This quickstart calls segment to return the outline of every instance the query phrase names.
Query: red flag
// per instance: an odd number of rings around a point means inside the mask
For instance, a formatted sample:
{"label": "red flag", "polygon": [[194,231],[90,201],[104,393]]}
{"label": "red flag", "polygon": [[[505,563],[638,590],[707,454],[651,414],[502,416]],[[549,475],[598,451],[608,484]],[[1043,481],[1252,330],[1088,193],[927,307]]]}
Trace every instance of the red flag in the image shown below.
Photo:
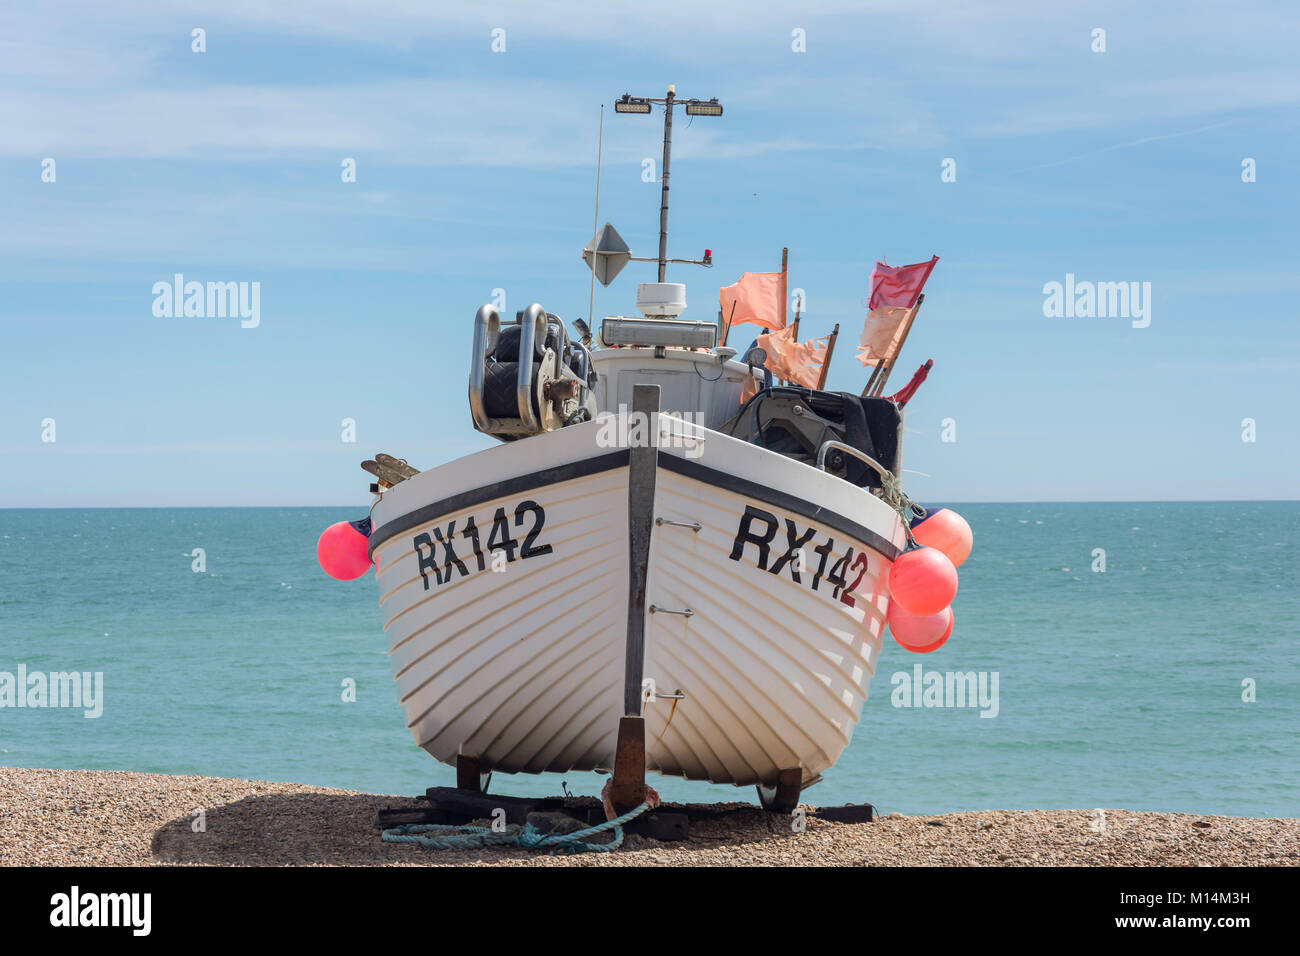
{"label": "red flag", "polygon": [[933,359],[926,361],[914,374],[912,378],[906,386],[887,399],[901,408],[907,404],[920,386],[926,379],[933,365]]}
{"label": "red flag", "polygon": [[929,261],[892,268],[883,262],[877,262],[871,276],[871,294],[867,302],[870,310],[864,323],[857,360],[864,365],[877,365],[893,360],[901,346],[905,332],[904,321],[907,315],[914,307],[929,276],[938,260],[938,256],[933,256]]}
{"label": "red flag", "polygon": [[870,310],[887,307],[911,308],[915,303],[938,259],[937,255],[925,262],[897,267],[888,266],[884,261],[877,262],[871,276],[871,293],[867,304]]}

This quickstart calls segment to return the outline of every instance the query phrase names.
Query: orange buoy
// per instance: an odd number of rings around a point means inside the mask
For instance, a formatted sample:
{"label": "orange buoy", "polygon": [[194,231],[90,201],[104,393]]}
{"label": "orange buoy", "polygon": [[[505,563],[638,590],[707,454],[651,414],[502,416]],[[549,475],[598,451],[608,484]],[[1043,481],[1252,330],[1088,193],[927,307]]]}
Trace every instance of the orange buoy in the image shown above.
{"label": "orange buoy", "polygon": [[912,528],[913,537],[918,544],[935,548],[941,551],[948,557],[955,567],[959,567],[970,555],[973,545],[973,531],[963,517],[951,509],[943,508],[934,512]]}
{"label": "orange buoy", "polygon": [[923,616],[937,614],[950,604],[958,591],[958,575],[952,562],[942,551],[932,547],[921,547],[904,553],[893,562],[890,569],[888,581],[891,602],[896,602],[911,614]]}
{"label": "orange buoy", "polygon": [[367,553],[368,537],[357,527],[355,522],[341,521],[330,526],[321,534],[317,544],[317,556],[322,569],[330,576],[339,580],[351,580],[361,577],[372,565]]}
{"label": "orange buoy", "polygon": [[955,620],[954,614],[950,606],[933,615],[912,615],[895,602],[891,601],[886,615],[890,632],[898,644],[908,650],[917,653],[928,653],[943,645],[951,635]]}

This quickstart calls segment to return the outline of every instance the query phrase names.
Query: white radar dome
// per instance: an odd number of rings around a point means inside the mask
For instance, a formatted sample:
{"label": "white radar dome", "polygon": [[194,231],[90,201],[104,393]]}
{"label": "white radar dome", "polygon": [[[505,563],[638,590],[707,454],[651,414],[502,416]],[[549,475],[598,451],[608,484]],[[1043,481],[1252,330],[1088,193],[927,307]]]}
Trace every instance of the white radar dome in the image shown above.
{"label": "white radar dome", "polygon": [[639,312],[646,317],[659,318],[675,318],[686,309],[685,283],[643,283],[638,285],[636,305]]}

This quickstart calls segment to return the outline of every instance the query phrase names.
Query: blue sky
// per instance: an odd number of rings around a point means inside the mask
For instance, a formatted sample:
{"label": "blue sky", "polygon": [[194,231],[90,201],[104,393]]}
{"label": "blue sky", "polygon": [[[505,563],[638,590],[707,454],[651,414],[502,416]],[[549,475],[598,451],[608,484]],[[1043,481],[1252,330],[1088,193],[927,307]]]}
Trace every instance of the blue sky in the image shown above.
{"label": "blue sky", "polygon": [[[843,328],[828,387],[858,392],[866,378],[853,356],[872,264],[941,257],[895,380],[931,357],[936,369],[909,408],[905,484],[918,501],[1294,498],[1300,458],[1300,274],[1296,271],[1300,22],[1281,5],[1149,3],[820,3],[780,5],[658,3],[615,8],[587,3],[467,4],[223,3],[128,0],[113,4],[10,5],[0,23],[0,506],[367,504],[361,460],[385,450],[427,467],[492,444],[473,431],[464,397],[473,312],[502,287],[510,310],[536,300],[569,319],[587,314],[588,275],[578,253],[591,234],[598,107],[621,94],[719,97],[726,116],[675,123],[670,255],[690,258],[711,247],[716,267],[669,270],[688,285],[688,318],[713,318],[719,288],[745,272],[778,269],[781,246],[791,248],[791,286],[807,290],[809,335]],[[642,158],[659,156],[661,120],[606,112],[601,209],[639,255],[655,254],[659,188],[641,180]],[[1070,274],[1082,280],[1151,282],[1151,326],[1137,330],[1124,318],[1045,318],[1043,285]],[[260,282],[262,321],[154,317],[152,285],[179,272],[191,280]],[[654,267],[634,264],[596,298],[597,314],[626,312]],[[357,444],[341,442],[341,419],[356,420]],[[343,158],[356,159],[357,183],[340,181]],[[939,441],[943,418],[956,420],[956,442]],[[206,53],[191,52],[193,28],[206,29]],[[1242,442],[1242,419],[1256,420],[1257,441]],[[956,160],[957,182],[940,181],[945,158]],[[1242,182],[1244,158],[1256,160],[1257,182]],[[505,29],[506,52],[491,52],[493,29]],[[41,181],[44,158],[56,160],[56,182]],[[41,442],[44,419],[56,420],[56,442]],[[1106,53],[1091,51],[1097,27],[1106,30]],[[792,51],[792,30],[805,31],[806,53]]]}

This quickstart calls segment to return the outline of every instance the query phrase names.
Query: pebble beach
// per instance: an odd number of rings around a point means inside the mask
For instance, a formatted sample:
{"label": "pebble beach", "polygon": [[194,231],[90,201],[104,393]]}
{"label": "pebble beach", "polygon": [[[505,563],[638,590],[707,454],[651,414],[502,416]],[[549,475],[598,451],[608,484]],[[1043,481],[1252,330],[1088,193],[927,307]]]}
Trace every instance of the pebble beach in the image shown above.
{"label": "pebble beach", "polygon": [[[862,866],[866,865],[1087,866],[1300,866],[1300,820],[1144,812],[1110,809],[964,812],[922,817],[891,814],[869,823],[846,824],[807,817],[805,831],[792,833],[790,821],[745,804],[713,806],[704,818],[693,820],[688,841],[664,843],[629,834],[618,852],[572,855],[502,848],[444,851],[382,842],[375,820],[380,808],[419,808],[420,799],[260,781],[108,771],[0,768],[0,866],[296,865],[623,866]],[[202,810],[203,832],[195,832],[196,810]]]}

